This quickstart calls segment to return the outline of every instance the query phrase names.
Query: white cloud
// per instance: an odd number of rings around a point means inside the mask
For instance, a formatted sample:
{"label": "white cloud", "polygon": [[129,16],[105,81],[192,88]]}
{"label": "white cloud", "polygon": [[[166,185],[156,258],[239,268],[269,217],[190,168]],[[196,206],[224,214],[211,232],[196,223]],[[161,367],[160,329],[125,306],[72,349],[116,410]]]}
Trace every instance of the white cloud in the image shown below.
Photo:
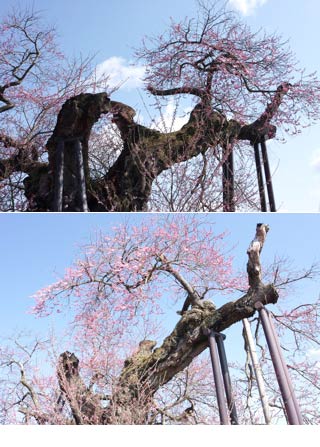
{"label": "white cloud", "polygon": [[98,76],[106,73],[109,77],[109,83],[110,87],[115,87],[120,86],[126,89],[132,89],[142,87],[143,83],[142,80],[145,74],[145,66],[131,64],[130,62],[125,59],[121,57],[114,56],[106,60],[97,66],[96,70]]}
{"label": "white cloud", "polygon": [[168,102],[166,106],[163,110],[160,117],[159,115],[156,119],[155,118],[152,127],[153,127],[163,132],[172,132],[180,129],[183,125],[187,123],[189,118],[189,115],[193,107],[179,107],[179,102],[178,105],[175,99],[171,98]]}
{"label": "white cloud", "polygon": [[229,0],[230,4],[237,9],[244,15],[248,15],[252,14],[257,7],[261,6],[267,2],[267,0]]}

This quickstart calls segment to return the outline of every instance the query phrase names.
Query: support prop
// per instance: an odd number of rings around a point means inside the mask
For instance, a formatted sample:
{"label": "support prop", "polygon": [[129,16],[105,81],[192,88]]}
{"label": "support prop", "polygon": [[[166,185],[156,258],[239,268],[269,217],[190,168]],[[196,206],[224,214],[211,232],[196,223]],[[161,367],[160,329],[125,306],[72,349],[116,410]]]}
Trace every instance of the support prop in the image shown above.
{"label": "support prop", "polygon": [[258,302],[254,305],[259,312],[262,325],[272,360],[282,396],[284,402],[286,414],[289,425],[302,425],[303,421],[298,404],[296,400],[291,382],[285,361],[282,355],[280,345],[274,328],[270,322],[270,317],[262,302]]}
{"label": "support prop", "polygon": [[222,166],[223,174],[223,212],[235,212],[234,195],[234,163],[233,148],[232,144],[227,144],[226,147],[223,147],[223,157],[224,161]]}
{"label": "support prop", "polygon": [[208,329],[205,334],[208,338],[211,359],[214,379],[215,383],[217,400],[218,404],[220,420],[221,425],[238,425],[238,420],[232,388],[231,382],[224,344],[225,335]]}
{"label": "support prop", "polygon": [[80,139],[76,139],[74,144],[77,164],[79,191],[80,197],[81,211],[85,212],[89,211],[87,203],[86,186],[83,157],[82,145],[80,141]]}
{"label": "support prop", "polygon": [[53,210],[56,212],[61,212],[63,205],[63,187],[64,165],[64,142],[61,138],[56,145],[56,164],[55,177],[54,200],[54,205]]}
{"label": "support prop", "polygon": [[231,422],[232,425],[238,425],[238,420],[236,408],[234,399],[229,371],[226,354],[224,344],[225,335],[220,333],[215,334],[217,344],[220,361],[223,379],[226,395]]}
{"label": "support prop", "polygon": [[269,163],[267,151],[266,141],[264,136],[262,136],[261,139],[260,146],[261,144],[261,149],[264,168],[265,173],[266,183],[268,194],[269,203],[270,211],[272,212],[276,212],[276,208],[273,190],[272,179]]}
{"label": "support prop", "polygon": [[78,189],[74,195],[79,197],[80,207],[80,211],[87,212],[89,211],[87,202],[86,185],[81,139],[77,137],[73,138],[59,138],[56,147],[56,160],[54,186],[54,202],[53,211],[62,213],[63,209],[64,174],[64,170],[65,142],[73,142],[73,146],[76,165],[76,172],[78,183]]}
{"label": "support prop", "polygon": [[267,206],[265,194],[265,190],[264,185],[262,168],[261,163],[259,147],[259,143],[255,143],[254,146],[255,160],[257,175],[258,184],[260,200],[261,210],[263,212],[267,212]]}
{"label": "support prop", "polygon": [[[268,204],[271,212],[276,212],[276,208],[274,195],[272,182],[272,178],[270,168],[265,137],[262,135],[261,139],[253,144],[254,148],[255,160],[257,175],[259,194],[260,198],[261,212],[267,212],[268,210],[266,199],[265,187],[267,189],[268,199]],[[263,173],[263,168],[264,170],[265,181],[266,185],[264,184]],[[261,149],[261,157],[260,154],[260,147]]]}
{"label": "support prop", "polygon": [[244,334],[248,347],[252,366],[255,376],[262,406],[266,425],[271,425],[271,417],[269,408],[269,404],[267,396],[266,391],[264,380],[262,374],[261,367],[257,355],[255,345],[250,326],[248,319],[243,319]]}
{"label": "support prop", "polygon": [[300,425],[304,425],[303,420],[299,405],[296,398],[293,387],[292,383],[286,363],[283,355],[282,354],[281,347],[279,341],[273,321],[273,318],[270,312],[267,312],[271,329],[278,351],[282,364],[283,369],[285,373],[286,378],[291,396],[292,397],[296,412],[299,422]]}

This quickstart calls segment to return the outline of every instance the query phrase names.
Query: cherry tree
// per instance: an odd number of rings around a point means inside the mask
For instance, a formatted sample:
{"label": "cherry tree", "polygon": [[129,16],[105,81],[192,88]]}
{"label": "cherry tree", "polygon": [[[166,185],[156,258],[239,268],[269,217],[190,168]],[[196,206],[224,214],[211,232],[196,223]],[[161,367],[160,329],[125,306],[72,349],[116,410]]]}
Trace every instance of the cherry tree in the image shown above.
{"label": "cherry tree", "polygon": [[[179,128],[159,128],[143,125],[135,119],[136,111],[128,105],[112,100],[108,90],[96,92],[86,63],[69,66],[61,64],[62,55],[55,50],[51,31],[39,31],[39,21],[33,16],[20,16],[4,20],[1,30],[3,53],[1,89],[2,113],[15,127],[6,126],[7,132],[2,131],[1,142],[4,152],[1,163],[3,209],[21,208],[12,192],[12,183],[18,184],[19,197],[29,211],[53,211],[54,189],[59,181],[63,183],[62,211],[81,211],[79,194],[77,190],[76,162],[73,153],[75,140],[81,141],[84,167],[84,189],[88,211],[214,211],[255,210],[260,208],[252,144],[298,132],[319,119],[319,81],[314,73],[307,74],[299,65],[287,44],[280,36],[251,29],[218,0],[206,3],[199,0],[199,15],[197,19],[186,19],[180,22],[173,21],[162,35],[145,39],[136,56],[147,68],[145,79],[146,90],[156,103],[156,109],[164,116],[163,107],[173,100],[181,101],[180,108],[186,110],[185,124]],[[65,171],[61,178],[57,159],[62,140],[65,146]],[[50,56],[60,63],[54,68],[45,64]],[[103,114],[110,120],[102,127],[98,121]],[[56,123],[52,115],[60,110]],[[36,121],[29,119],[31,110]],[[28,119],[25,123],[26,108]]]}
{"label": "cherry tree", "polygon": [[[1,348],[1,416],[3,423],[50,424],[219,424],[214,385],[206,351],[208,340],[204,330],[210,328],[219,333],[249,317],[253,327],[257,325],[257,337],[273,421],[284,421],[283,404],[260,332],[255,303],[262,300],[272,310],[295,384],[305,423],[319,423],[319,381],[317,364],[306,352],[319,347],[319,300],[293,306],[283,292],[299,279],[307,280],[318,274],[315,266],[300,272],[286,271],[282,262],[274,263],[262,276],[259,251],[248,252],[247,275],[233,271],[230,248],[225,243],[225,234],[217,234],[212,224],[198,216],[165,216],[151,216],[138,228],[129,223],[114,228],[111,234],[97,233],[89,245],[84,246],[81,257],[54,283],[36,293],[32,312],[39,317],[68,312],[71,326],[60,341],[51,332],[46,339],[28,343],[26,338],[15,337],[12,343]],[[229,358],[233,371],[234,391],[241,424],[257,424],[263,421],[255,384],[248,364]],[[254,247],[262,247],[268,227],[258,223]],[[237,339],[242,338],[239,325]]]}

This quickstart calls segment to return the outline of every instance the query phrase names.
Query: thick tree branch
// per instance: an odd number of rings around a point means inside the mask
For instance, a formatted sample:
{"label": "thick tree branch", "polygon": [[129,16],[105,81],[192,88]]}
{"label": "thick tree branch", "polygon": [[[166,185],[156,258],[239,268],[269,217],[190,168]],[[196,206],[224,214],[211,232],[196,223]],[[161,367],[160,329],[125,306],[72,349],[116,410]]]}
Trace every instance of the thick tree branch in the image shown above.
{"label": "thick tree branch", "polygon": [[16,151],[16,153],[10,157],[0,160],[0,181],[5,179],[9,177],[12,173],[17,172],[22,172],[28,174],[32,174],[35,169],[43,168],[47,164],[38,162],[38,155],[36,146],[26,144],[14,139],[7,135],[0,133],[0,143],[3,147],[8,148],[14,148]]}
{"label": "thick tree branch", "polygon": [[166,271],[172,275],[185,290],[187,293],[187,297],[184,303],[182,310],[178,314],[182,314],[189,308],[190,304],[192,307],[197,306],[203,308],[201,298],[194,288],[192,286],[177,270],[173,268],[171,264],[163,254],[158,257],[163,263],[161,269]]}
{"label": "thick tree branch", "polygon": [[185,86],[168,89],[163,90],[159,89],[156,89],[150,85],[147,89],[152,95],[157,96],[170,96],[178,94],[188,94],[200,97],[201,99],[204,95],[204,94],[203,90],[197,88],[189,87]]}
{"label": "thick tree branch", "polygon": [[212,109],[209,113],[203,103],[199,103],[192,111],[188,122],[178,131],[167,133],[163,133],[135,123],[132,118],[128,119],[121,115],[114,120],[118,127],[124,142],[124,148],[119,157],[106,175],[103,181],[98,181],[95,186],[102,194],[109,196],[110,202],[106,207],[115,211],[138,211],[144,209],[151,193],[152,182],[163,171],[178,163],[188,160],[206,151],[210,147],[216,147],[222,139],[225,132],[230,133],[235,131],[230,129],[236,125],[239,132],[241,126],[233,121],[228,122],[224,116]]}
{"label": "thick tree branch", "polygon": [[247,251],[248,257],[247,270],[249,281],[250,287],[254,290],[258,290],[262,283],[262,274],[261,269],[260,256],[266,237],[267,233],[269,230],[269,226],[265,224],[259,223],[257,225],[255,237],[250,244]]}
{"label": "thick tree branch", "polygon": [[279,109],[282,102],[283,98],[288,92],[292,84],[286,83],[282,83],[277,89],[275,94],[271,101],[267,106],[265,110],[262,114],[257,120],[250,124],[242,127],[238,136],[238,140],[249,140],[251,144],[253,144],[260,141],[263,135],[266,139],[271,139],[275,137],[276,133],[276,127],[270,124],[271,121]]}
{"label": "thick tree branch", "polygon": [[[135,110],[125,104],[110,100],[106,93],[92,94],[81,94],[69,99],[63,106],[59,114],[55,128],[47,144],[49,163],[45,174],[45,166],[23,165],[29,176],[25,183],[27,197],[32,203],[31,208],[35,211],[45,211],[52,210],[56,156],[56,147],[59,141],[64,141],[65,151],[63,186],[64,192],[64,211],[79,211],[78,182],[74,146],[75,139],[81,139],[82,145],[89,211],[144,211],[150,197],[153,181],[165,170],[177,163],[184,162],[204,153],[211,147],[223,146],[231,141],[247,140],[252,143],[264,137],[273,139],[277,128],[269,123],[280,106],[283,97],[289,90],[290,84],[282,84],[278,88],[274,97],[260,118],[248,125],[243,126],[235,120],[229,120],[220,112],[211,108],[207,97],[203,97],[191,112],[188,122],[178,131],[166,133],[140,125],[134,121]],[[92,127],[98,120],[101,114],[110,113],[120,132],[123,148],[119,156],[102,179],[91,180],[88,160],[88,145]],[[177,89],[160,91],[150,87],[150,91],[156,94],[177,94]],[[8,170],[3,161],[0,166],[2,177]],[[20,165],[11,162],[11,169],[18,169]],[[42,190],[37,192],[37,187],[42,184]],[[182,86],[179,93],[187,92]],[[4,136],[2,141],[7,144]]]}
{"label": "thick tree branch", "polygon": [[[179,372],[189,365],[193,359],[201,353],[207,346],[207,338],[204,331],[207,327],[217,332],[221,332],[242,319],[252,317],[256,311],[254,304],[259,301],[269,304],[277,302],[278,294],[273,285],[268,285],[262,287],[254,293],[249,292],[237,301],[228,303],[217,310],[211,302],[203,301],[203,309],[195,307],[184,313],[174,330],[164,341],[162,345],[146,358],[123,370],[119,382],[122,387],[126,388],[132,377],[136,377],[140,381],[149,389],[150,395],[154,394],[158,388],[166,383],[170,380]],[[130,391],[127,399],[133,396]]]}
{"label": "thick tree branch", "polygon": [[0,109],[0,113],[7,111],[15,107],[14,103],[4,96],[2,92],[1,91],[2,89],[0,88],[0,101],[4,103],[6,105],[1,106]]}

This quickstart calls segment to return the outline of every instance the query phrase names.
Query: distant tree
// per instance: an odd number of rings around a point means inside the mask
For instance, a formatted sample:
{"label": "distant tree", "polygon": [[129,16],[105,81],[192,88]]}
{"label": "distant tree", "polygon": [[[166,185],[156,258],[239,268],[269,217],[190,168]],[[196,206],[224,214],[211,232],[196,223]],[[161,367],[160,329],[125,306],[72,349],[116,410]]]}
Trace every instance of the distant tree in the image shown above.
{"label": "distant tree", "polygon": [[[253,250],[249,249],[248,276],[233,273],[230,253],[224,242],[224,234],[215,234],[212,225],[194,216],[151,217],[138,228],[128,224],[115,228],[111,235],[98,234],[92,244],[85,247],[81,258],[55,283],[38,292],[33,312],[40,317],[66,309],[72,316],[72,323],[63,343],[49,336],[45,342],[37,341],[30,346],[16,338],[10,346],[1,348],[0,401],[0,416],[3,423],[51,424],[182,424],[219,423],[210,362],[202,354],[209,344],[203,329],[222,331],[245,318],[252,318],[253,328],[258,321],[254,304],[261,299],[272,309],[290,369],[305,423],[319,424],[319,377],[317,364],[307,352],[319,347],[319,301],[302,302],[294,309],[289,297],[284,298],[284,292],[293,281],[315,277],[317,273],[315,266],[300,273],[286,271],[282,262],[275,263],[263,276],[269,283],[262,282],[259,252],[266,236],[266,225],[258,226]],[[256,396],[256,386],[249,368],[229,357],[233,370],[233,385],[241,424],[263,423],[261,406]],[[284,420],[283,405],[262,337],[258,337],[273,423]],[[275,306],[279,296],[281,290],[281,308]],[[178,308],[181,315],[174,318],[174,308]],[[229,338],[226,350],[234,341]],[[238,327],[240,339],[242,329]]]}
{"label": "distant tree", "polygon": [[[90,211],[136,211],[140,210],[197,211],[216,211],[222,208],[222,170],[232,150],[235,158],[235,183],[231,210],[259,210],[252,146],[255,141],[275,138],[277,129],[294,134],[319,119],[320,84],[315,74],[307,74],[299,68],[296,59],[282,38],[274,34],[253,31],[240,21],[236,13],[228,10],[218,0],[210,3],[199,2],[199,18],[172,23],[162,36],[146,39],[137,56],[146,63],[147,73],[145,79],[147,90],[156,100],[160,108],[163,100],[174,98],[190,98],[191,111],[186,123],[179,129],[157,130],[154,126],[146,127],[135,121],[135,109],[110,99],[110,92],[94,93],[95,85],[88,73],[88,63],[64,65],[63,55],[56,53],[52,31],[43,31],[35,14],[16,14],[4,20],[0,30],[1,39],[0,90],[1,111],[5,119],[0,136],[2,151],[0,170],[1,179],[2,209],[8,210],[25,208],[31,211],[52,211],[57,142],[66,138],[66,159],[64,210],[79,211],[79,201],[75,196],[75,161],[72,155],[72,138],[82,137],[88,206]],[[92,128],[102,114],[106,114],[111,120],[108,133],[105,128],[97,139],[96,126],[94,147],[89,139]],[[62,108],[55,127],[54,116],[67,98]]]}

